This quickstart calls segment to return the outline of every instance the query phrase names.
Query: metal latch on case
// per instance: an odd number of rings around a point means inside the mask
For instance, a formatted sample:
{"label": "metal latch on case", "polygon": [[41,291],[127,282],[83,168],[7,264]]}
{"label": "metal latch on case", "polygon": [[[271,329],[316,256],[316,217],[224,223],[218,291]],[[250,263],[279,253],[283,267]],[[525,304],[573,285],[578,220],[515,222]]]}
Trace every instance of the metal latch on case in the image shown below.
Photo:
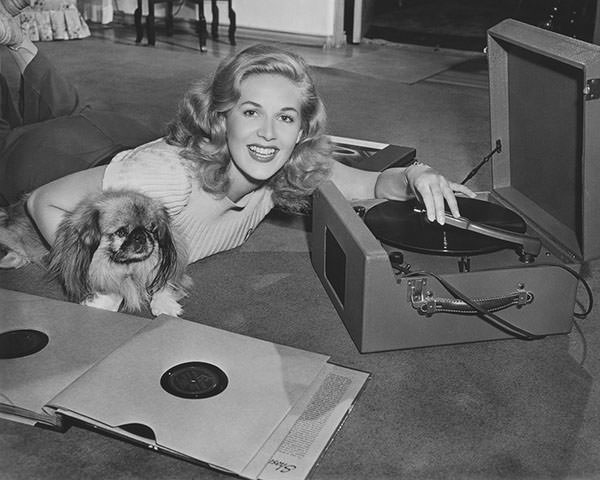
{"label": "metal latch on case", "polygon": [[586,85],[583,90],[584,98],[586,100],[594,100],[600,98],[600,81],[599,77],[594,79],[589,79],[586,81]]}

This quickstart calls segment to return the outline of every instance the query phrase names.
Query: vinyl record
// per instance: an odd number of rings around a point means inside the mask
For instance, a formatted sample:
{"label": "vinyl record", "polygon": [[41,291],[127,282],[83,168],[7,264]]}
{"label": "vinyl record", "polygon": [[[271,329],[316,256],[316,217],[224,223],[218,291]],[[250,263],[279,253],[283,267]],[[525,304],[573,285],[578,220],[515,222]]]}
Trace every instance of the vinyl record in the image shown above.
{"label": "vinyl record", "polygon": [[164,373],[161,378],[161,385],[164,390],[173,395],[181,398],[196,399],[213,397],[219,394],[225,390],[228,384],[228,377],[220,368],[212,364],[201,362],[189,362],[174,366]]}
{"label": "vinyl record", "polygon": [[[406,201],[388,201],[377,205],[368,210],[364,218],[366,224],[377,239],[390,246],[415,252],[454,256],[467,256],[488,253],[510,247],[513,245],[505,241],[448,225],[441,226],[436,222],[429,222],[425,214],[415,211],[415,208],[422,209],[423,205],[416,200]],[[473,222],[518,233],[525,233],[526,223],[518,214],[504,207],[485,201],[467,198],[457,197],[460,214]]]}
{"label": "vinyl record", "polygon": [[0,359],[13,359],[31,355],[40,351],[49,343],[49,337],[44,333],[40,331],[28,329],[21,329],[5,332],[0,335]]}

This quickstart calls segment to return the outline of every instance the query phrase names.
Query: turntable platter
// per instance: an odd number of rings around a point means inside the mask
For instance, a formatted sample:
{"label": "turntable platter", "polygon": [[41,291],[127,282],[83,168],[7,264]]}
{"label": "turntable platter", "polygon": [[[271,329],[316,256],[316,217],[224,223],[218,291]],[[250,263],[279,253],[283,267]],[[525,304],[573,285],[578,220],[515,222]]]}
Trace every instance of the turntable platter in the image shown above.
{"label": "turntable platter", "polygon": [[[512,247],[508,242],[448,225],[441,226],[436,222],[429,222],[424,214],[414,210],[424,208],[417,200],[403,201],[387,201],[374,206],[366,212],[364,219],[367,226],[380,241],[392,247],[423,253],[453,256],[467,256],[488,253]],[[526,224],[520,215],[502,206],[481,200],[457,197],[461,215],[474,222],[518,233],[525,233]]]}

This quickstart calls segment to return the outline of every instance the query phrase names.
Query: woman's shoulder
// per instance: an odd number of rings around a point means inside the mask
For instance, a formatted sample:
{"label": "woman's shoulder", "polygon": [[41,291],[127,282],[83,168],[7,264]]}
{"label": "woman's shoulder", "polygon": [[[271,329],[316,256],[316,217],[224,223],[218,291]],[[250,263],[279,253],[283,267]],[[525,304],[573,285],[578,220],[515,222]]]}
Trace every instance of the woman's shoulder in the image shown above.
{"label": "woman's shoulder", "polygon": [[194,176],[190,162],[181,156],[181,147],[169,144],[165,139],[161,138],[138,147],[134,149],[122,152],[116,155],[109,164],[108,168],[136,172],[144,175],[150,172],[154,175],[160,174],[162,175],[192,178]]}
{"label": "woman's shoulder", "polygon": [[144,163],[145,162],[153,162],[163,160],[180,161],[182,160],[180,155],[181,147],[169,144],[164,138],[160,138],[132,149],[121,152],[114,157],[111,162],[132,161]]}
{"label": "woman's shoulder", "polygon": [[103,189],[132,189],[161,200],[168,206],[180,208],[186,204],[192,189],[192,179],[185,160],[180,157],[180,148],[166,143],[162,138],[131,150],[118,154],[105,169],[103,180]]}

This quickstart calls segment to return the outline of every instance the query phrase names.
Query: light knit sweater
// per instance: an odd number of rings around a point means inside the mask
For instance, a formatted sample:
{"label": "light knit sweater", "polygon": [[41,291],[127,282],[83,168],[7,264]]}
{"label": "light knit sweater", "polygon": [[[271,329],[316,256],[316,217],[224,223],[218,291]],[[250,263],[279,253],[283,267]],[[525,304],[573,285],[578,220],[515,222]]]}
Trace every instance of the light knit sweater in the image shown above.
{"label": "light knit sweater", "polygon": [[194,176],[187,160],[179,156],[180,148],[167,144],[162,138],[131,150],[125,151],[116,155],[106,169],[103,180],[103,190],[127,189],[135,190],[159,201],[166,207],[174,226],[182,235],[188,249],[190,263],[213,254],[239,246],[244,242],[274,206],[270,189],[264,187],[248,194],[237,202],[233,202],[226,197],[220,198],[203,190]]}

